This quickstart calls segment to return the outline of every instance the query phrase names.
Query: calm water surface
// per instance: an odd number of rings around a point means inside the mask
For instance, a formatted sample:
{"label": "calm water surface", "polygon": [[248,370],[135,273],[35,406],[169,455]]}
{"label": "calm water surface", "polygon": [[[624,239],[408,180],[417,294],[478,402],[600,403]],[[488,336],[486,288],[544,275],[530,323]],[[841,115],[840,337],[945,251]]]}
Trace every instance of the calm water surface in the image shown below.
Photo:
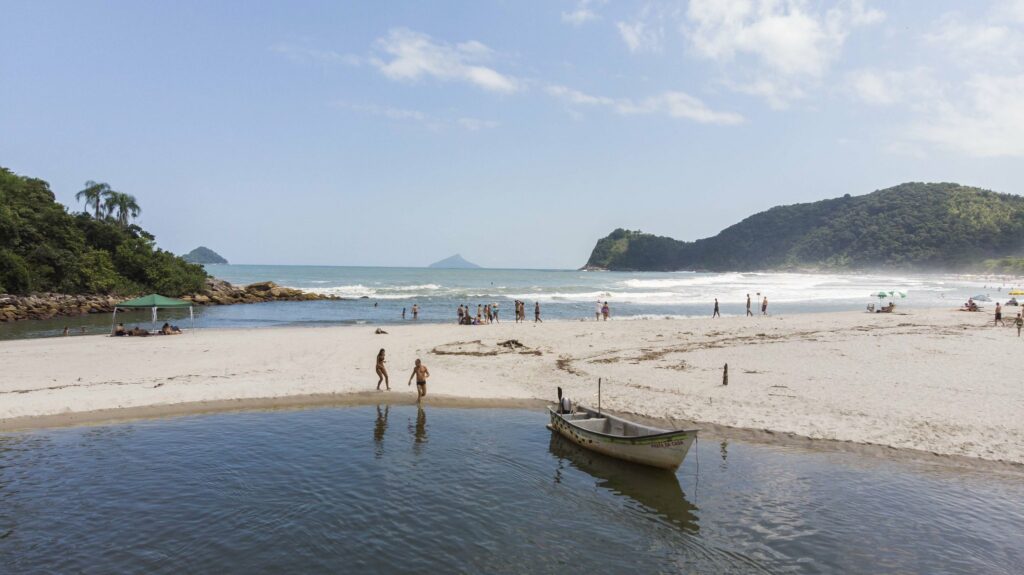
{"label": "calm water surface", "polygon": [[676,474],[660,473],[609,460],[551,438],[542,412],[515,410],[471,410],[384,406],[227,414],[0,435],[0,573],[282,573],[286,572],[687,573],[1018,573],[1024,558],[1024,475],[973,471],[859,455],[702,439]]}

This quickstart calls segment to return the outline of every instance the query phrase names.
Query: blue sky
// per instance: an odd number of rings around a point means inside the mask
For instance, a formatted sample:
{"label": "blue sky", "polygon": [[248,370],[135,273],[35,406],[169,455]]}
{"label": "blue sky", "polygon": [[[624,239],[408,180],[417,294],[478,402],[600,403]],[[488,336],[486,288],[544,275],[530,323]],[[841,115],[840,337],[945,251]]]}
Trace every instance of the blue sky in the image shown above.
{"label": "blue sky", "polygon": [[49,181],[59,200],[78,210],[72,195],[90,178],[135,195],[144,209],[140,221],[166,249],[181,253],[203,243],[237,263],[424,265],[457,252],[483,265],[498,267],[576,267],[584,263],[595,240],[620,226],[691,240],[706,236],[770,206],[873,191],[907,181],[951,181],[1019,194],[1024,155],[1024,1],[971,2],[724,0],[677,2],[528,1],[406,2],[15,2],[3,0],[4,32],[0,37],[0,166]]}

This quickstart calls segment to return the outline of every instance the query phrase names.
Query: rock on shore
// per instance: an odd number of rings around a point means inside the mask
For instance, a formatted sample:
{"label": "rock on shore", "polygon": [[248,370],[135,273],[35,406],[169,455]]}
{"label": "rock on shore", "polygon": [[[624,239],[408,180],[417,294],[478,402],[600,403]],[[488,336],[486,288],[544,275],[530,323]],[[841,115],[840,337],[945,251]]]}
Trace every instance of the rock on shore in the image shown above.
{"label": "rock on shore", "polygon": [[[40,293],[24,296],[0,294],[0,323],[28,319],[47,319],[63,316],[74,316],[92,313],[111,313],[118,302],[129,298],[106,295],[74,295],[54,293]],[[301,290],[279,286],[272,282],[259,282],[242,287],[233,285],[223,280],[208,278],[206,282],[206,289],[200,293],[182,296],[183,300],[191,301],[198,305],[224,305],[278,301],[303,301],[337,299],[341,298],[305,292]]]}

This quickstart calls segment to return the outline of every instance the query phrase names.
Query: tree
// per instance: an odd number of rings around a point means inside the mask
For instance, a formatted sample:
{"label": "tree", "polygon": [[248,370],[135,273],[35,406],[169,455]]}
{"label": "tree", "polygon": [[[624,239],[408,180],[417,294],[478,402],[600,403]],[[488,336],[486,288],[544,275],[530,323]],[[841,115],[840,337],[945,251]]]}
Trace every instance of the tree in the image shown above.
{"label": "tree", "polygon": [[87,208],[93,206],[96,220],[101,217],[101,209],[106,198],[113,192],[107,183],[100,183],[90,180],[84,184],[85,188],[75,194],[75,199],[84,203]]}
{"label": "tree", "polygon": [[129,223],[129,219],[134,219],[141,213],[141,209],[133,195],[114,191],[109,191],[106,196],[104,207],[108,214],[115,216],[116,221],[126,228]]}

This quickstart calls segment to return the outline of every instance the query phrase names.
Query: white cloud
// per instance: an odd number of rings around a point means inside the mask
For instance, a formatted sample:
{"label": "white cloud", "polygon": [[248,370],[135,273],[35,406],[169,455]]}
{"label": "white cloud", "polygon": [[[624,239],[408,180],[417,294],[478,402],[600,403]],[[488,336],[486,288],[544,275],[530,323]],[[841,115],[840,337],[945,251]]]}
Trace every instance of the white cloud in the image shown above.
{"label": "white cloud", "polygon": [[959,14],[952,13],[942,16],[934,30],[924,35],[925,41],[932,47],[946,52],[957,65],[971,68],[996,66],[1003,67],[1018,67],[1024,58],[1024,39],[1019,28],[1006,25],[1004,20],[992,18],[988,21],[978,22],[967,21]]}
{"label": "white cloud", "polygon": [[410,122],[418,124],[432,130],[439,131],[454,126],[470,131],[477,131],[496,127],[500,124],[495,121],[466,117],[460,117],[453,121],[440,118],[417,110],[407,109],[369,103],[355,103],[342,100],[331,102],[334,107],[365,115],[381,117],[398,122]]}
{"label": "white cloud", "polygon": [[864,103],[879,106],[886,106],[933,99],[941,96],[941,87],[927,68],[915,68],[908,70],[892,70],[862,69],[851,72],[847,75],[848,84],[854,96]]}
{"label": "white cloud", "polygon": [[469,41],[454,45],[435,41],[428,35],[406,29],[394,29],[386,36],[377,40],[376,47],[389,56],[387,60],[374,58],[370,61],[389,79],[411,81],[426,76],[446,81],[459,81],[466,82],[488,91],[503,93],[513,93],[523,88],[520,81],[482,64],[490,59],[493,53],[488,47],[478,41]]}
{"label": "white cloud", "polygon": [[663,114],[672,118],[689,120],[705,124],[734,125],[742,123],[745,119],[740,114],[712,110],[703,102],[697,98],[682,92],[671,91],[639,100],[625,99],[618,99],[588,94],[562,86],[553,85],[546,88],[547,93],[571,105],[597,106],[606,107],[622,115],[638,115]]}
{"label": "white cloud", "polygon": [[544,89],[547,93],[568,103],[580,105],[602,105],[609,106],[615,103],[613,99],[604,97],[594,96],[559,85],[549,85]]}
{"label": "white cloud", "polygon": [[633,22],[618,22],[616,25],[621,37],[631,52],[660,52],[662,43],[663,33],[663,29],[652,25],[648,22],[642,20],[638,20]]}
{"label": "white cloud", "polygon": [[476,118],[463,117],[456,120],[456,123],[463,128],[470,131],[479,131],[485,129],[489,129],[497,127],[500,124],[496,121],[476,119]]}
{"label": "white cloud", "polygon": [[590,22],[601,18],[591,7],[597,4],[604,4],[603,0],[598,1],[592,0],[578,0],[573,11],[561,13],[561,18],[563,22],[576,26],[581,26]]}
{"label": "white cloud", "polygon": [[918,140],[977,157],[1024,157],[1024,75],[1000,76],[977,74],[971,77],[962,85],[957,87],[958,98],[942,97],[924,102],[920,108],[920,113],[910,129],[910,135]]}
{"label": "white cloud", "polygon": [[620,21],[615,24],[621,38],[631,53],[660,53],[663,48],[666,21],[678,18],[681,12],[676,4],[652,2],[648,2],[641,9],[630,21]]}
{"label": "white cloud", "polygon": [[358,66],[362,63],[362,59],[358,56],[351,54],[341,53],[334,51],[317,49],[309,46],[296,44],[285,42],[280,42],[271,46],[271,50],[296,61],[305,62],[314,62],[328,64],[341,64],[351,66]]}
{"label": "white cloud", "polygon": [[807,88],[818,84],[837,58],[851,28],[880,22],[885,16],[881,11],[867,8],[864,2],[859,0],[838,3],[826,10],[820,9],[804,0],[746,0],[731,2],[716,0],[691,0],[682,29],[689,42],[692,52],[698,57],[736,67],[725,83],[739,91],[765,97],[774,107],[783,107],[791,100],[805,96]]}

